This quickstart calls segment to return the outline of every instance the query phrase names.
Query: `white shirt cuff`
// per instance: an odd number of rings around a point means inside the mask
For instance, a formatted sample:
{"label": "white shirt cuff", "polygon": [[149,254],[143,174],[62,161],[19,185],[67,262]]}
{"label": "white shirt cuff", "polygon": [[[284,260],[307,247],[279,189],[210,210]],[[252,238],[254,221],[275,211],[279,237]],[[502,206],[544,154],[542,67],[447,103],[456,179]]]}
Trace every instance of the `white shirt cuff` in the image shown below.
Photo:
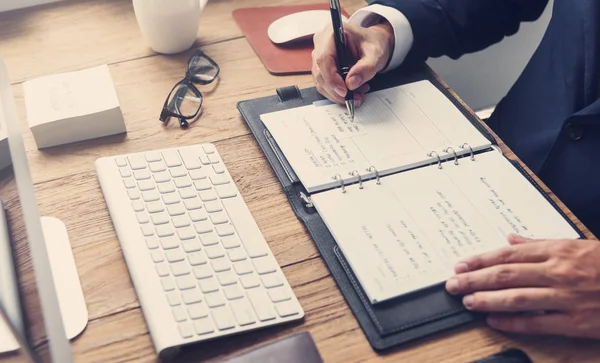
{"label": "white shirt cuff", "polygon": [[402,12],[394,8],[378,4],[374,4],[361,9],[355,12],[350,19],[352,23],[363,27],[367,27],[377,23],[380,16],[388,21],[394,29],[395,41],[394,51],[387,66],[382,72],[385,72],[395,68],[402,64],[410,50],[414,41],[412,29],[408,20]]}

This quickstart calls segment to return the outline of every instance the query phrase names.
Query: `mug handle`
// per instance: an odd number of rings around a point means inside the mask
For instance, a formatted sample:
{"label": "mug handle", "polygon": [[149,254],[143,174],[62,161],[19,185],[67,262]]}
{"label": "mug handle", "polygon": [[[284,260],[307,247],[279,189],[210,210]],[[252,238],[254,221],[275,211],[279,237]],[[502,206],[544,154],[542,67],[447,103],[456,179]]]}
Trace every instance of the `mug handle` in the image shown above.
{"label": "mug handle", "polygon": [[200,2],[200,11],[203,11],[208,1],[209,0],[199,0]]}

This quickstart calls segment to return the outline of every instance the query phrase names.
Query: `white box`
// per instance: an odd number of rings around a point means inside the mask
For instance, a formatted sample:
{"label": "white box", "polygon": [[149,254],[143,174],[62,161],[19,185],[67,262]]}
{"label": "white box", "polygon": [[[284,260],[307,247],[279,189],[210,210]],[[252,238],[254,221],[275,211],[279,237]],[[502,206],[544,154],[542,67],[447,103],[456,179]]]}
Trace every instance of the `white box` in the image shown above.
{"label": "white box", "polygon": [[0,170],[1,170],[12,164],[11,163],[11,160],[7,137],[6,128],[1,119],[0,121]]}
{"label": "white box", "polygon": [[41,77],[24,83],[24,92],[28,123],[39,149],[127,132],[110,73],[107,65],[84,70]]}

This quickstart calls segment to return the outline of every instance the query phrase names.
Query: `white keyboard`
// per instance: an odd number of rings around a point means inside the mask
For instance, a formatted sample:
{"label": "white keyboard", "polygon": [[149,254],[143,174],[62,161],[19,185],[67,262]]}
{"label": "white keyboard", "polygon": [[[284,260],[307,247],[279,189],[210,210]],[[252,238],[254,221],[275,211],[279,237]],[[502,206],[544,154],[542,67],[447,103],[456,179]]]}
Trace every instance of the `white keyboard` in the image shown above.
{"label": "white keyboard", "polygon": [[147,323],[156,349],[159,354],[170,348],[301,319],[304,312],[215,148],[212,144],[201,145],[97,159],[96,166],[99,180]]}

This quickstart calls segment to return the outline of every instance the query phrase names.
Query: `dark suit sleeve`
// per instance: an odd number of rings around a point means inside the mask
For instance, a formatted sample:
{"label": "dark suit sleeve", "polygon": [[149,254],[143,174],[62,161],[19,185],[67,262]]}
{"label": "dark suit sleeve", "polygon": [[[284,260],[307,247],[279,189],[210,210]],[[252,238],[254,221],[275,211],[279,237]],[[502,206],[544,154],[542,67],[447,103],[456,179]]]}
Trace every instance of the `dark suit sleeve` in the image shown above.
{"label": "dark suit sleeve", "polygon": [[374,3],[393,7],[403,13],[409,21],[413,31],[414,39],[413,47],[407,57],[407,62],[422,61],[430,57],[437,57],[445,55],[455,59],[467,53],[476,52],[502,40],[506,36],[514,35],[518,30],[521,22],[526,21],[533,21],[540,17],[548,3],[548,0],[376,0]]}

